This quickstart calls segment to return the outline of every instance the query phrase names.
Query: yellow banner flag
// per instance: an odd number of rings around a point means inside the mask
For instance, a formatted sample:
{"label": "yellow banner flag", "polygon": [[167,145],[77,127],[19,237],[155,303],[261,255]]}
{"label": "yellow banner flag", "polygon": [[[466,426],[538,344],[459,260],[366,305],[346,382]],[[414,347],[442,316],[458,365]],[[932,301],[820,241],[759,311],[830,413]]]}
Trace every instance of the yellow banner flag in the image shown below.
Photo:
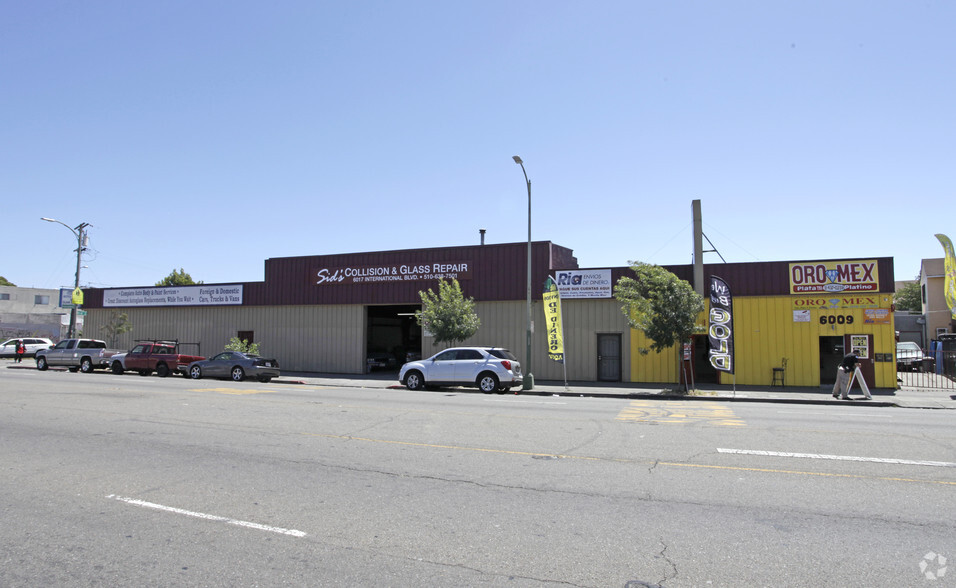
{"label": "yellow banner flag", "polygon": [[945,252],[945,271],[944,296],[950,311],[953,318],[956,319],[956,252],[954,252],[954,246],[950,238],[943,234],[936,234],[937,239],[941,242]]}
{"label": "yellow banner flag", "polygon": [[543,294],[543,301],[547,330],[548,355],[550,359],[559,363],[564,363],[563,331],[560,296],[556,284],[550,276],[545,282]]}

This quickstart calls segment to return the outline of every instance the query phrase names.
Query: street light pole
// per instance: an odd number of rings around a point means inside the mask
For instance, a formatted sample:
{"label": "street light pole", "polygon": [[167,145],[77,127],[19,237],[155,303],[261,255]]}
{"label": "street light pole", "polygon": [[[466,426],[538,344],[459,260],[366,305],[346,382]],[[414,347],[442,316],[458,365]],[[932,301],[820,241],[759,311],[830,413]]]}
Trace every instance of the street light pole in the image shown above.
{"label": "street light pole", "polygon": [[[62,222],[55,219],[45,217],[41,217],[41,220],[60,224],[73,232],[77,239],[77,253],[74,292],[79,288],[81,265],[81,256],[84,249],[85,231],[86,227],[90,226],[89,223],[82,223],[74,228]],[[71,308],[70,323],[68,333],[68,338],[74,338],[76,335],[77,313],[77,307],[74,303]]]}
{"label": "street light pole", "polygon": [[512,158],[522,169],[526,181],[528,197],[528,230],[527,253],[527,320],[526,343],[526,367],[523,378],[523,390],[529,390],[533,389],[534,379],[531,370],[532,338],[532,316],[531,303],[532,281],[532,252],[531,229],[531,183],[528,177],[521,158],[516,155]]}

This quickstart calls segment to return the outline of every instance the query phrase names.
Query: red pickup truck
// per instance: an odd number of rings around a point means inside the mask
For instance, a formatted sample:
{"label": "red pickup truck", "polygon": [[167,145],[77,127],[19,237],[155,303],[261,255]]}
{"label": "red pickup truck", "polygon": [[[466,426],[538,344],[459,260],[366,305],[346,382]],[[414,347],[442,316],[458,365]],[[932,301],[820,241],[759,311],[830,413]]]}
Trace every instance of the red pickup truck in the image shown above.
{"label": "red pickup truck", "polygon": [[112,369],[114,373],[121,373],[125,370],[137,371],[141,376],[148,376],[154,371],[161,377],[166,377],[171,373],[178,372],[188,378],[187,367],[191,362],[203,360],[204,356],[183,354],[179,353],[179,343],[175,341],[138,341],[136,345],[119,360],[113,362]]}

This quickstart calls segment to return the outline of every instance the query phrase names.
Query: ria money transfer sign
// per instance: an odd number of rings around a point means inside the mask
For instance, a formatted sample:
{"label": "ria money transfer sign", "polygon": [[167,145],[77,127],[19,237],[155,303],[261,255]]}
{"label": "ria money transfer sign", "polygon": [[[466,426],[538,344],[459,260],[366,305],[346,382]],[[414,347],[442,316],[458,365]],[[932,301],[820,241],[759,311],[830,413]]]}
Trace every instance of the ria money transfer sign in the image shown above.
{"label": "ria money transfer sign", "polygon": [[567,299],[594,298],[611,298],[613,286],[612,279],[612,273],[610,269],[599,269],[595,270],[560,270],[555,273],[555,282],[562,298]]}

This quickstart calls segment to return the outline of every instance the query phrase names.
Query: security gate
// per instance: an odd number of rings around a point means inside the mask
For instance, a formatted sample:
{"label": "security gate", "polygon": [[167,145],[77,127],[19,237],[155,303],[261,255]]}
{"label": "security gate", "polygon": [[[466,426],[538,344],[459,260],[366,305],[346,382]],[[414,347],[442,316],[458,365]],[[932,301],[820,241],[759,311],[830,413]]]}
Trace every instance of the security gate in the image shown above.
{"label": "security gate", "polygon": [[599,381],[621,381],[621,351],[622,345],[621,334],[616,333],[612,334],[597,334],[598,362],[597,369]]}

